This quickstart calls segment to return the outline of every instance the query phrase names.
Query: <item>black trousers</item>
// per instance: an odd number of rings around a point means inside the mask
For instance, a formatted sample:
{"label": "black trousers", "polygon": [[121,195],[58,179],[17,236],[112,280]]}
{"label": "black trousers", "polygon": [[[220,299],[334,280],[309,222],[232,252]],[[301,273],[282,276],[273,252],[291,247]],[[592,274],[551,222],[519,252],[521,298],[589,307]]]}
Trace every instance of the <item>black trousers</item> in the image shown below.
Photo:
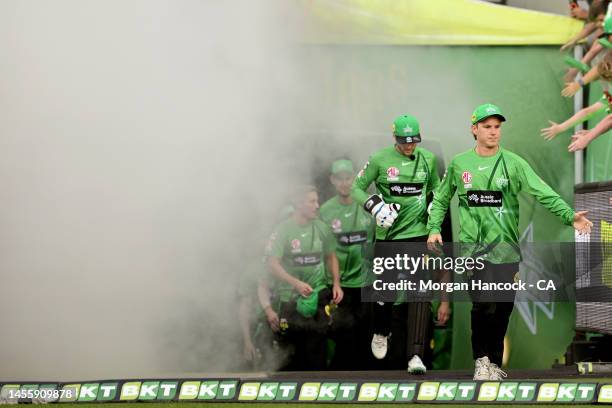
{"label": "black trousers", "polygon": [[[388,336],[392,333],[388,352],[384,369],[405,369],[407,361],[416,353],[426,361],[429,349],[428,345],[432,335],[433,323],[431,316],[431,306],[429,302],[411,302],[395,305],[391,302],[381,302],[371,302],[371,334],[377,334]],[[418,242],[422,243],[427,241],[428,236],[419,236],[411,238],[389,241],[388,242]],[[421,256],[419,250],[413,256]],[[377,242],[387,242],[378,240]]]}
{"label": "black trousers", "polygon": [[329,326],[329,319],[325,313],[324,307],[331,299],[331,291],[326,288],[319,292],[317,311],[313,317],[303,317],[296,309],[296,302],[283,303],[278,318],[287,320],[288,328],[277,338],[284,349],[289,348],[289,359],[280,369],[284,371],[320,371],[326,369],[327,357],[327,334]]}
{"label": "black trousers", "polygon": [[329,336],[335,343],[335,349],[333,357],[330,364],[330,369],[335,371],[344,370],[355,370],[364,369],[365,365],[362,358],[364,352],[369,349],[369,338],[364,325],[365,304],[361,302],[361,288],[351,288],[343,287],[344,296],[342,301],[332,315],[330,327]]}
{"label": "black trousers", "polygon": [[[472,333],[471,337],[473,357],[475,359],[487,356],[491,362],[501,367],[504,348],[504,339],[514,304],[513,302],[499,302],[481,301],[482,299],[491,298],[494,293],[485,293],[469,292],[472,298],[471,323]],[[482,281],[507,282],[514,282],[514,277],[519,269],[519,263],[501,264],[495,264],[485,263],[485,268],[481,271],[475,271],[473,279],[478,279]]]}

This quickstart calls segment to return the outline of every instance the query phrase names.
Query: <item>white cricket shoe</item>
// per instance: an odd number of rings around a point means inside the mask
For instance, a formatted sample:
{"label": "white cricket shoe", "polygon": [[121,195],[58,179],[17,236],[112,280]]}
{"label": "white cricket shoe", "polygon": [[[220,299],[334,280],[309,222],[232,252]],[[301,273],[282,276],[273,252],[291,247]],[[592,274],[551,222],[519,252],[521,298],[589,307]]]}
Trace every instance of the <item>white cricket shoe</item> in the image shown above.
{"label": "white cricket shoe", "polygon": [[489,368],[491,364],[487,356],[485,356],[475,360],[475,370],[473,380],[486,381],[490,379],[490,370]]}
{"label": "white cricket shoe", "polygon": [[504,378],[508,375],[494,363],[490,363],[489,368],[489,380],[494,381],[503,381]]}
{"label": "white cricket shoe", "polygon": [[414,355],[410,361],[408,363],[408,369],[407,369],[410,374],[425,374],[426,370],[426,368],[422,361],[418,355]]}
{"label": "white cricket shoe", "polygon": [[382,359],[386,356],[387,352],[388,344],[388,338],[389,337],[377,334],[374,334],[371,343],[371,350],[374,357],[378,359]]}

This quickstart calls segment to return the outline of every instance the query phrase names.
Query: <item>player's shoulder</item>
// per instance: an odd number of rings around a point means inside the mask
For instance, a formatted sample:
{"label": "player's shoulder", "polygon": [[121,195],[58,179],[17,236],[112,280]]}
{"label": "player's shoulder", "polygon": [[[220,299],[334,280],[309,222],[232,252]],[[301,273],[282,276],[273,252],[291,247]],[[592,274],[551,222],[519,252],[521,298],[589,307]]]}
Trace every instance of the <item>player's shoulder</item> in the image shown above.
{"label": "player's shoulder", "polygon": [[329,232],[331,231],[330,228],[327,223],[326,223],[322,220],[319,218],[317,218],[312,221],[316,229],[322,232]]}
{"label": "player's shoulder", "polygon": [[502,148],[501,151],[503,155],[504,159],[504,161],[508,164],[513,164],[524,165],[528,164],[528,163],[523,157],[516,153],[506,149]]}
{"label": "player's shoulder", "polygon": [[325,214],[326,212],[331,211],[337,207],[338,203],[338,198],[339,197],[335,196],[328,200],[323,203],[320,207],[320,211],[321,215]]}
{"label": "player's shoulder", "polygon": [[415,150],[415,152],[420,153],[425,159],[430,160],[434,160],[436,159],[436,155],[432,152],[422,147],[417,146],[417,147]]}
{"label": "player's shoulder", "polygon": [[451,167],[455,165],[463,163],[467,161],[473,160],[474,156],[474,151],[475,150],[472,149],[459,153],[452,157],[450,161],[448,166]]}
{"label": "player's shoulder", "polygon": [[295,222],[292,217],[289,217],[285,219],[280,221],[276,224],[276,225],[274,229],[274,233],[278,235],[283,233],[295,227]]}
{"label": "player's shoulder", "polygon": [[396,154],[395,146],[389,146],[384,148],[383,148],[373,153],[370,157],[370,163],[375,163],[379,161],[384,160],[389,157]]}

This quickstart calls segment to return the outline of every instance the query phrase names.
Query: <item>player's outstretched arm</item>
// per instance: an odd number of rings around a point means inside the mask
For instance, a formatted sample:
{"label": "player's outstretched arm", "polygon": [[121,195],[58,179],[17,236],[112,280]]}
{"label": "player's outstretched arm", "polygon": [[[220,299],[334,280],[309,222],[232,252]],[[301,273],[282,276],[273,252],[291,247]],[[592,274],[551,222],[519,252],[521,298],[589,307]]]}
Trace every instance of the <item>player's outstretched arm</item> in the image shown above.
{"label": "player's outstretched arm", "polygon": [[525,160],[517,156],[517,172],[521,189],[533,196],[546,208],[561,219],[565,225],[572,226],[574,221],[574,210],[547,184],[540,178]]}
{"label": "player's outstretched arm", "polygon": [[590,234],[593,223],[585,217],[588,211],[580,211],[575,213],[574,218],[573,226],[576,231],[580,234]]}

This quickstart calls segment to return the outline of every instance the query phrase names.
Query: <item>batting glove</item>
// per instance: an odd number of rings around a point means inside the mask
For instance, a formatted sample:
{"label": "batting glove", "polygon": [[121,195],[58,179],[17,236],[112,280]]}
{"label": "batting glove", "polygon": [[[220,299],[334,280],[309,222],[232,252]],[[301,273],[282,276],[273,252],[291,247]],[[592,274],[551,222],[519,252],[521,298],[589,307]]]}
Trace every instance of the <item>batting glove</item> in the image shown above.
{"label": "batting glove", "polygon": [[368,198],[364,204],[364,208],[372,214],[375,218],[378,226],[386,229],[391,227],[397,217],[400,206],[399,204],[386,204],[380,195],[373,195]]}

